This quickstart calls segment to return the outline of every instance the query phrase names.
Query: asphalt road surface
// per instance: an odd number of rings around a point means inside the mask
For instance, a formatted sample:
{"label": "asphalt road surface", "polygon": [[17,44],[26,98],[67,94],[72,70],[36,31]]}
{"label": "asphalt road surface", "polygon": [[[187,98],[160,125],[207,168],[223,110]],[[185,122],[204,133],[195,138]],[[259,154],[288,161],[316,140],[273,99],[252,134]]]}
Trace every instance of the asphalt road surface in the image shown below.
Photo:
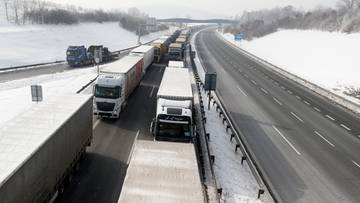
{"label": "asphalt road surface", "polygon": [[153,139],[149,132],[150,124],[156,112],[156,95],[165,68],[164,65],[153,65],[147,72],[140,85],[129,98],[128,103],[126,107],[117,120],[101,119],[94,118],[94,137],[92,145],[88,148],[86,157],[81,163],[81,168],[79,172],[75,174],[72,182],[66,187],[65,192],[55,201],[65,203],[92,202],[117,203],[125,176],[129,161],[129,156],[135,140],[138,139],[152,140]]}
{"label": "asphalt road surface", "polygon": [[199,33],[195,40],[197,51],[205,68],[210,71],[216,71],[218,76],[217,94],[221,97],[238,131],[242,132],[264,174],[269,181],[279,202],[314,202],[319,203],[360,202],[360,130],[359,119],[354,115],[286,79],[282,78],[267,70],[257,63],[226,43],[212,30],[206,30]]}

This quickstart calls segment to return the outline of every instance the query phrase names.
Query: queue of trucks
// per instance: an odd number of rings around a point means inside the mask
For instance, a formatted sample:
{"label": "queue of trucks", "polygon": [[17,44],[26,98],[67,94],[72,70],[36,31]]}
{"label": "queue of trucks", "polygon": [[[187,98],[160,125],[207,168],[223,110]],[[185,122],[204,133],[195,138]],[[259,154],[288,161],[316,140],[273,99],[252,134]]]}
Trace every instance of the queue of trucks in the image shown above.
{"label": "queue of trucks", "polygon": [[[171,52],[171,44],[172,40],[176,39],[180,33],[180,31],[176,31],[171,35],[163,36],[151,43],[151,45],[142,45],[130,51],[129,55],[122,58],[112,63],[105,64],[100,71],[94,86],[94,114],[102,117],[115,118],[119,118],[121,110],[126,106],[127,100],[132,91],[140,84],[141,79],[146,73],[147,68],[154,62],[160,62],[163,57],[166,53],[166,50],[169,49],[169,59]],[[182,54],[175,59],[178,60],[182,60]]]}
{"label": "queue of trucks", "polygon": [[157,95],[156,115],[151,124],[150,131],[153,136],[155,141],[148,141],[140,140],[136,141],[118,202],[123,203],[183,202],[194,203],[205,202],[196,153],[196,142],[195,135],[196,129],[193,117],[193,95],[189,70],[183,66],[183,62],[179,61],[169,61],[169,67],[166,66]]}
{"label": "queue of trucks", "polygon": [[[79,161],[86,152],[86,147],[91,145],[93,134],[93,114],[114,118],[118,118],[122,109],[126,104],[127,99],[140,83],[144,75],[153,62],[156,55],[156,47],[144,45],[131,51],[129,55],[121,59],[103,66],[94,85],[93,95],[79,94],[73,94],[55,95],[37,104],[33,104],[29,109],[4,125],[0,130],[0,203],[35,202],[53,202],[64,189],[64,185],[71,180],[72,174],[78,167]],[[156,142],[144,143],[140,141],[135,144],[134,152],[125,179],[119,202],[203,202],[203,194],[194,142],[196,128],[193,120],[193,96],[189,72],[181,61],[170,62],[165,70],[157,96],[156,115],[150,128]],[[177,31],[166,40],[168,45],[175,40],[180,32]],[[153,157],[148,162],[140,163],[145,157]],[[164,52],[157,56],[161,58],[166,54]],[[87,50],[82,46],[83,51]]]}

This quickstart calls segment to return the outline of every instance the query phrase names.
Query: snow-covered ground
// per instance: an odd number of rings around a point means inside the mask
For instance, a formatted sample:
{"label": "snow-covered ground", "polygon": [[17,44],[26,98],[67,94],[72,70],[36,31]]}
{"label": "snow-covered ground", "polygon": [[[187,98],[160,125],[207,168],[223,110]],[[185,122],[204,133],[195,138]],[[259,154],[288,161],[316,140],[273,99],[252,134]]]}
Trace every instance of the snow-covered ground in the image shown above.
{"label": "snow-covered ground", "polygon": [[253,203],[272,202],[268,196],[264,196],[260,199],[257,199],[258,185],[246,161],[241,166],[241,159],[242,155],[240,151],[234,152],[236,141],[230,142],[230,134],[226,132],[225,127],[222,123],[222,118],[218,117],[218,112],[216,112],[215,107],[207,108],[208,99],[205,92],[203,90],[201,93],[204,99],[204,104],[206,104],[205,113],[207,121],[205,125],[207,132],[210,133],[210,141],[209,143],[215,157],[214,167],[214,171],[217,181],[218,187],[222,187],[223,191],[221,202],[226,203]]}
{"label": "snow-covered ground", "polygon": [[[95,44],[101,44],[108,47],[112,51],[118,50],[137,45],[137,36],[133,33],[119,27],[118,23],[83,23],[76,25],[19,25],[21,26],[0,24],[0,68],[19,65],[32,64],[40,62],[48,62],[58,60],[64,60],[66,50],[69,45],[83,45],[87,46]],[[140,41],[145,42],[150,41],[169,31],[162,31],[164,32],[153,33],[142,37]]]}
{"label": "snow-covered ground", "polygon": [[335,33],[316,31],[286,30],[281,30],[267,36],[249,41],[235,42],[232,34],[223,34],[224,38],[245,50],[283,69],[335,93],[340,94],[349,87],[360,88],[360,82],[359,78],[360,72],[360,62],[359,58],[360,48],[360,34],[353,34]]}
{"label": "snow-covered ground", "polygon": [[53,95],[61,93],[76,93],[83,86],[89,82],[96,77],[97,73],[96,68],[88,68],[86,69],[80,69],[59,73],[39,76],[25,79],[17,80],[1,83],[0,88],[0,110],[1,114],[0,119],[0,127],[6,122],[10,120],[30,107],[34,102],[31,101],[30,85],[35,84],[42,85],[43,93],[44,100],[45,100]]}

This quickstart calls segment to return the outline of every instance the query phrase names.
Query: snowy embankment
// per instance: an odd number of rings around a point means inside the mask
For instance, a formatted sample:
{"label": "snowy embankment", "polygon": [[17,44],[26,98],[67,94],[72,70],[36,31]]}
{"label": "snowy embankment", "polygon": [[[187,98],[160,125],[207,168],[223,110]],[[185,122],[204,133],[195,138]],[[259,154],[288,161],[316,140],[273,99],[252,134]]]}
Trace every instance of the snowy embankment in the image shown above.
{"label": "snowy embankment", "polygon": [[[112,23],[83,23],[76,25],[22,25],[18,26],[14,25],[0,25],[0,68],[14,66],[30,64],[60,60],[64,60],[67,47],[70,45],[84,45],[87,47],[91,45],[103,45],[107,47],[112,51],[123,49],[137,45],[137,41],[138,37],[133,33],[119,27],[118,23],[114,22]],[[164,32],[154,33],[142,37],[141,42],[147,42],[152,40],[169,31],[162,31]]]}
{"label": "snowy embankment", "polygon": [[232,43],[253,54],[285,70],[317,85],[356,102],[356,99],[349,97],[342,92],[352,89],[360,89],[360,82],[359,78],[360,72],[360,62],[359,58],[360,48],[360,34],[353,34],[335,33],[316,31],[286,30],[282,30],[275,33],[250,41],[235,42],[232,34],[223,34],[224,38]]}
{"label": "snowy embankment", "polygon": [[44,100],[45,100],[53,95],[64,93],[75,93],[85,85],[95,78],[97,74],[96,68],[89,68],[87,69],[79,69],[71,71],[60,73],[45,75],[24,79],[12,81],[1,83],[0,88],[0,110],[1,114],[0,119],[0,127],[6,122],[10,120],[15,117],[19,114],[25,111],[33,105],[36,105],[31,99],[30,85],[35,84],[42,85],[43,92],[43,96]]}
{"label": "snowy embankment", "polygon": [[209,111],[207,107],[208,98],[203,90],[201,93],[204,99],[204,104],[206,104],[206,108],[204,108],[207,121],[205,125],[207,131],[210,135],[210,139],[209,144],[215,156],[215,161],[213,166],[218,186],[223,189],[221,199],[221,203],[261,203],[266,202],[268,203],[273,202],[267,193],[260,198],[262,199],[257,199],[258,185],[246,161],[241,165],[241,159],[242,155],[240,151],[234,153],[236,142],[234,141],[230,142],[230,134],[226,132],[225,127],[222,123],[222,118],[218,116],[218,113],[212,105]]}

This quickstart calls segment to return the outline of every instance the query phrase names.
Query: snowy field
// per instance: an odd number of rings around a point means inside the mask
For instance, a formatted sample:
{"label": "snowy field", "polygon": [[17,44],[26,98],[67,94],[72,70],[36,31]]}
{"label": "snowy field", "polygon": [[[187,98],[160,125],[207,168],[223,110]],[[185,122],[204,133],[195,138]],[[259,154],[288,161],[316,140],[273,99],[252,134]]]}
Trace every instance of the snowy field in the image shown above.
{"label": "snowy field", "polygon": [[[19,26],[13,25],[0,24],[0,68],[5,67],[30,64],[42,62],[48,62],[58,60],[64,60],[67,47],[70,45],[83,45],[87,46],[95,44],[100,44],[109,47],[110,51],[119,50],[137,45],[137,36],[133,33],[119,27],[118,23],[83,23],[76,25],[23,25]],[[142,37],[141,42],[147,42],[159,37],[159,36],[168,32],[167,31],[157,33],[153,33]]]}
{"label": "snowy field", "polygon": [[235,42],[232,34],[224,34],[223,36],[229,41],[239,46],[243,49],[277,66],[309,81],[322,87],[338,94],[351,87],[360,88],[360,82],[359,78],[360,72],[360,62],[359,58],[360,48],[360,34],[350,34],[315,31],[282,30],[275,33],[251,41]]}

